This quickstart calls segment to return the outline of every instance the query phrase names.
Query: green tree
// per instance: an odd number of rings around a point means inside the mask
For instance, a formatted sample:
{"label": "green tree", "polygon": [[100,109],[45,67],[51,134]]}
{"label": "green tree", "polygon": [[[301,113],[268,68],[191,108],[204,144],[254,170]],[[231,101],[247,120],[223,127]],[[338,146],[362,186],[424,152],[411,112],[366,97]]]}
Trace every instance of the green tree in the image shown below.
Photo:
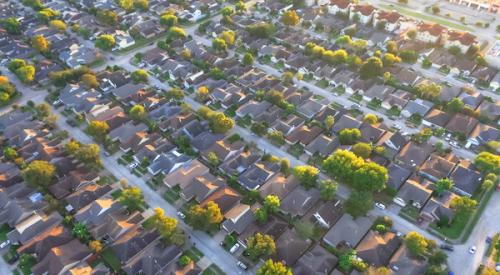
{"label": "green tree", "polygon": [[266,209],[261,207],[262,208],[258,208],[255,212],[254,215],[257,222],[258,223],[261,225],[267,224],[269,215]]}
{"label": "green tree", "polygon": [[417,85],[416,89],[417,95],[418,95],[423,98],[433,100],[439,97],[440,94],[442,89],[442,86],[434,82],[426,81],[425,81]]}
{"label": "green tree", "polygon": [[147,0],[134,0],[134,6],[135,8],[143,11],[147,11],[149,7],[149,1]]}
{"label": "green tree", "polygon": [[[417,61],[419,56],[418,53],[412,50],[404,50],[400,51],[399,55],[404,62],[412,64],[416,62]],[[408,33],[410,33],[409,31]]]}
{"label": "green tree", "polygon": [[235,42],[236,37],[236,33],[234,31],[230,30],[225,30],[227,31],[223,31],[219,36],[219,38],[223,39],[228,47],[233,46]]}
{"label": "green tree", "polygon": [[239,13],[243,13],[247,11],[247,8],[244,2],[242,1],[240,1],[235,4],[236,11]]}
{"label": "green tree", "polygon": [[178,263],[181,267],[184,267],[188,265],[192,262],[194,261],[187,255],[184,255],[179,258]]}
{"label": "green tree", "polygon": [[228,47],[226,41],[224,39],[220,38],[216,38],[212,40],[212,48],[217,51],[223,52],[227,50]]}
{"label": "green tree", "polygon": [[329,132],[333,126],[335,122],[335,120],[334,116],[330,115],[329,115],[325,118],[324,125],[325,123],[325,127]]}
{"label": "green tree", "polygon": [[417,256],[422,255],[426,252],[429,246],[429,242],[428,241],[425,237],[418,233],[414,231],[408,233],[405,237],[404,241],[409,251],[413,254]]}
{"label": "green tree", "polygon": [[8,18],[3,20],[0,20],[1,26],[10,34],[16,35],[21,33],[21,25],[19,21],[15,18],[11,17]]}
{"label": "green tree", "polygon": [[280,198],[275,195],[267,195],[263,203],[265,210],[271,213],[275,213],[279,210],[280,204]]}
{"label": "green tree", "polygon": [[475,164],[478,169],[485,173],[489,173],[500,174],[500,156],[492,153],[488,152],[485,151],[478,154],[475,160]]}
{"label": "green tree", "polygon": [[354,153],[358,156],[364,159],[368,158],[371,155],[372,151],[372,146],[370,143],[358,142],[360,143],[356,143],[352,148],[352,152]]}
{"label": "green tree", "polygon": [[178,18],[173,14],[167,13],[162,15],[161,14],[160,21],[161,25],[168,28],[175,26],[178,22]]}
{"label": "green tree", "polygon": [[308,165],[304,165],[302,166],[296,166],[293,171],[294,176],[298,179],[298,180],[306,189],[311,188],[316,186],[319,176],[319,170],[315,167]]}
{"label": "green tree", "polygon": [[226,7],[222,8],[221,13],[223,16],[230,16],[234,14],[234,9],[230,6],[224,6]]}
{"label": "green tree", "polygon": [[269,23],[265,22],[258,22],[247,26],[246,30],[253,36],[255,36],[261,38],[269,38],[274,34],[276,30],[275,26]]}
{"label": "green tree", "polygon": [[464,220],[465,219],[473,212],[477,205],[477,201],[468,197],[462,196],[457,196],[459,197],[454,197],[450,202],[450,208],[451,208],[456,211],[454,212],[456,213],[455,218],[460,220]]}
{"label": "green tree", "polygon": [[440,13],[440,9],[439,6],[435,5],[431,7],[431,9],[434,14],[436,14]]}
{"label": "green tree", "polygon": [[355,171],[353,177],[353,181],[354,187],[359,190],[380,191],[384,189],[386,185],[385,185],[388,179],[388,172],[386,168],[374,162],[365,162],[360,168]]}
{"label": "green tree", "polygon": [[288,176],[290,173],[291,166],[290,161],[286,158],[282,158],[280,162],[280,172],[284,174],[286,176]]}
{"label": "green tree", "polygon": [[88,126],[86,130],[89,135],[98,140],[102,142],[105,138],[109,130],[109,127],[107,123],[103,121],[91,121]]}
{"label": "green tree", "polygon": [[383,71],[383,62],[377,57],[370,57],[364,62],[363,63],[360,69],[360,75],[363,79],[367,79],[382,75]]}
{"label": "green tree", "polygon": [[52,184],[56,174],[56,170],[55,166],[46,161],[40,160],[34,160],[22,171],[22,175],[25,181],[32,186],[41,187],[45,188]]}
{"label": "green tree", "polygon": [[77,222],[73,227],[72,232],[74,237],[85,243],[86,243],[90,240],[91,236],[85,224],[81,222]]}
{"label": "green tree", "polygon": [[300,22],[300,18],[297,14],[295,10],[287,10],[289,11],[285,11],[282,16],[282,23],[288,26],[295,26]]}
{"label": "green tree", "polygon": [[137,83],[147,83],[148,81],[148,77],[149,77],[148,73],[144,70],[142,68],[131,73],[131,77],[134,82]]}
{"label": "green tree", "polygon": [[354,190],[351,194],[347,201],[346,200],[345,206],[346,212],[353,216],[354,218],[365,215],[373,208],[373,198],[371,193],[366,191],[360,191]]}
{"label": "green tree", "polygon": [[76,152],[75,156],[79,161],[83,163],[86,168],[93,170],[97,170],[101,168],[103,166],[102,161],[100,157],[100,148],[98,145],[94,144],[89,144],[87,145],[81,145],[77,152]]}
{"label": "green tree", "polygon": [[438,195],[441,195],[444,191],[451,190],[454,184],[453,180],[446,178],[442,178],[435,183],[435,190]]}
{"label": "green tree", "polygon": [[118,23],[118,16],[115,11],[109,10],[98,10],[96,14],[96,18],[99,23],[104,25],[109,26],[117,25]]}
{"label": "green tree", "polygon": [[247,239],[247,251],[251,259],[256,260],[260,257],[265,256],[270,256],[276,253],[276,246],[274,240],[271,236],[266,234],[262,235],[261,233],[257,232],[255,235],[251,236]]}
{"label": "green tree", "polygon": [[95,45],[97,47],[104,50],[110,50],[114,47],[116,43],[115,39],[112,35],[106,34],[101,34],[96,38]]}
{"label": "green tree", "polygon": [[64,149],[66,153],[70,155],[74,155],[80,150],[81,144],[77,141],[72,139],[67,143],[65,144]]}
{"label": "green tree", "polygon": [[65,32],[67,27],[66,28],[66,24],[61,20],[52,20],[49,22],[49,26],[53,29],[60,32]]}
{"label": "green tree", "polygon": [[446,108],[449,112],[456,113],[460,112],[463,109],[464,105],[464,104],[461,99],[457,98],[453,98],[453,99],[446,103]]}
{"label": "green tree", "polygon": [[50,47],[49,43],[45,38],[43,35],[36,35],[31,38],[31,44],[33,48],[39,52],[43,53],[47,53],[50,49]]}
{"label": "green tree", "polygon": [[144,205],[145,205],[144,197],[141,189],[137,187],[128,187],[123,189],[118,198],[118,200],[121,204],[125,206],[129,212],[140,211],[142,210]]}
{"label": "green tree", "polygon": [[332,201],[335,197],[335,195],[337,191],[338,186],[334,181],[330,180],[321,180],[319,186],[321,199],[323,199],[325,201]]}
{"label": "green tree", "polygon": [[10,71],[15,73],[16,70],[27,65],[26,61],[22,59],[19,59],[15,58],[10,61],[8,65],[8,68]]}
{"label": "green tree", "polygon": [[185,238],[183,231],[178,227],[178,223],[176,219],[165,215],[163,209],[159,208],[154,208],[154,214],[152,217],[155,227],[158,231],[160,235],[163,242],[169,245],[171,244],[180,245],[184,244]]}
{"label": "green tree", "polygon": [[249,52],[248,52],[243,56],[242,63],[245,66],[250,66],[254,63],[254,59],[253,55]]}
{"label": "green tree", "polygon": [[169,99],[177,100],[179,101],[183,99],[184,97],[184,92],[182,89],[176,88],[171,88],[171,89],[167,91],[166,96]]}
{"label": "green tree", "polygon": [[258,269],[256,274],[259,275],[291,275],[293,274],[291,268],[290,268],[286,266],[281,262],[274,262],[273,260],[269,259]]}
{"label": "green tree", "polygon": [[260,121],[262,122],[254,122],[251,126],[250,130],[254,133],[259,136],[262,136],[266,134],[268,129],[268,125],[267,124],[265,121]]}
{"label": "green tree", "polygon": [[45,22],[49,22],[49,20],[53,19],[58,16],[60,15],[60,13],[50,8],[43,8],[43,9],[38,11],[36,15],[39,19]]}
{"label": "green tree", "polygon": [[12,161],[18,157],[17,151],[14,148],[10,147],[6,147],[5,149],[4,147],[3,153],[6,159]]}
{"label": "green tree", "polygon": [[219,164],[219,159],[216,153],[214,152],[209,152],[207,155],[207,162],[213,167],[217,167]]}
{"label": "green tree", "polygon": [[186,222],[190,225],[195,229],[200,230],[208,230],[212,229],[220,223],[223,219],[222,213],[221,213],[220,209],[216,203],[212,201],[209,201],[204,208],[200,205],[193,205],[188,211],[186,218]]}
{"label": "green tree", "polygon": [[99,83],[95,75],[94,75],[90,73],[86,73],[81,76],[81,80],[87,88],[93,88],[95,89],[99,87]]}
{"label": "green tree", "polygon": [[323,162],[323,167],[327,173],[334,177],[338,177],[345,180],[351,179],[355,171],[364,164],[364,160],[356,155],[352,152],[347,150],[341,150],[337,150],[331,155]]}
{"label": "green tree", "polygon": [[448,257],[446,253],[441,250],[437,250],[431,254],[428,258],[430,264],[433,265],[439,265],[446,264],[447,260]]}
{"label": "green tree", "polygon": [[209,118],[209,125],[212,130],[213,131],[217,133],[225,133],[234,127],[234,120],[229,117],[227,117],[224,113],[220,112],[214,112]]}
{"label": "green tree", "polygon": [[34,79],[36,71],[35,67],[31,65],[27,65],[17,69],[15,72],[16,76],[18,77],[21,82],[26,83],[30,83],[34,81]]}
{"label": "green tree", "polygon": [[395,55],[391,53],[387,53],[383,55],[383,59],[382,59],[384,67],[390,67],[394,66],[394,64],[401,62],[401,58],[396,55]]}
{"label": "green tree", "polygon": [[398,50],[398,46],[396,42],[393,40],[389,40],[386,42],[386,46],[387,52],[388,52],[392,54],[397,54]]}
{"label": "green tree", "polygon": [[134,5],[134,1],[132,0],[117,0],[118,6],[126,11],[131,11],[133,9]]}
{"label": "green tree", "polygon": [[339,140],[342,145],[349,145],[353,144],[358,141],[361,137],[361,133],[359,129],[353,128],[346,128],[341,130],[340,130],[338,134],[339,136]]}
{"label": "green tree", "polygon": [[185,30],[182,28],[175,26],[174,26],[170,28],[167,33],[167,40],[170,40],[183,39],[187,38],[187,34]]}
{"label": "green tree", "polygon": [[369,113],[364,116],[363,121],[372,125],[378,123],[379,119],[376,115]]}
{"label": "green tree", "polygon": [[431,128],[425,127],[413,136],[413,140],[418,143],[421,144],[426,143],[429,141],[433,133]]}

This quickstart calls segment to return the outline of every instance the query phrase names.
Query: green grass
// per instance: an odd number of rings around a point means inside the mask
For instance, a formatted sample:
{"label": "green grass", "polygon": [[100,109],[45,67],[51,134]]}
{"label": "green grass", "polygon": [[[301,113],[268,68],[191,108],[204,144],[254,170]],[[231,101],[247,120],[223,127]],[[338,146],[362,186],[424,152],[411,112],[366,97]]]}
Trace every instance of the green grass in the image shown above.
{"label": "green grass", "polygon": [[410,16],[415,18],[424,20],[436,23],[453,28],[465,31],[469,31],[470,32],[475,31],[471,28],[467,27],[460,24],[451,22],[447,20],[442,19],[435,16],[423,14],[418,12],[394,5],[390,5],[382,4],[381,7],[387,9],[391,10],[395,10],[402,14]]}
{"label": "green grass", "polygon": [[416,221],[418,218],[420,214],[418,209],[410,205],[408,205],[403,208],[402,208],[400,212],[400,216],[404,216],[403,215],[409,218],[414,221]]}
{"label": "green grass", "polygon": [[223,242],[223,246],[228,252],[237,242],[237,238],[236,236],[232,234],[227,234]]}
{"label": "green grass", "polygon": [[168,189],[164,194],[164,197],[168,202],[172,204],[176,202],[176,201],[180,199],[180,191],[179,189],[175,189],[175,188],[176,187]]}
{"label": "green grass", "polygon": [[120,261],[117,257],[115,253],[109,248],[107,248],[102,251],[101,256],[104,262],[111,268],[115,271],[119,271],[121,269],[121,265]]}
{"label": "green grass", "polygon": [[324,89],[325,88],[327,88],[329,84],[327,80],[323,79],[319,80],[316,84],[316,86],[317,86]]}
{"label": "green grass", "polygon": [[289,147],[287,151],[289,153],[297,158],[298,158],[304,153],[304,149],[303,146],[298,143]]}
{"label": "green grass", "polygon": [[193,245],[191,248],[185,251],[184,251],[183,255],[185,255],[187,256],[195,262],[197,262],[205,255],[195,247]]}
{"label": "green grass", "polygon": [[2,242],[6,240],[7,240],[7,233],[11,231],[11,228],[6,224],[5,224],[0,227],[0,242]]}
{"label": "green grass", "polygon": [[211,265],[200,274],[203,275],[224,275],[227,274],[223,272],[217,265],[213,264]]}

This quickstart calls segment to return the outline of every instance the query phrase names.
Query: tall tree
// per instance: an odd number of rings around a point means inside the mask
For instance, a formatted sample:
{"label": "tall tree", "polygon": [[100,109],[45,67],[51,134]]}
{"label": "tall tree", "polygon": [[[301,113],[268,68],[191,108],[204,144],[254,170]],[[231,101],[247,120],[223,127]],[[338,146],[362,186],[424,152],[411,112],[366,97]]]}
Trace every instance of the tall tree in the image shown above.
{"label": "tall tree", "polygon": [[257,275],[291,275],[293,274],[291,268],[290,268],[286,266],[281,262],[274,262],[273,260],[269,259],[257,270]]}
{"label": "tall tree", "polygon": [[47,187],[52,184],[53,179],[55,178],[56,168],[51,164],[46,161],[40,160],[34,160],[22,171],[22,175],[25,181],[29,184],[33,186],[40,187]]}
{"label": "tall tree", "polygon": [[49,43],[45,38],[43,35],[36,35],[32,37],[31,42],[32,47],[36,50],[41,53],[48,53],[50,49],[50,47]]}
{"label": "tall tree", "polygon": [[145,203],[142,191],[140,188],[136,187],[129,187],[124,189],[123,189],[118,198],[118,201],[122,204],[127,208],[129,212],[140,211],[142,210]]}
{"label": "tall tree", "polygon": [[308,165],[304,165],[302,166],[296,166],[293,171],[294,176],[295,176],[304,187],[308,189],[308,188],[315,187],[317,183],[317,181],[319,177],[319,170],[315,167]]}
{"label": "tall tree", "polygon": [[300,17],[297,14],[295,10],[287,10],[289,11],[285,11],[282,16],[282,23],[288,26],[293,26],[297,25],[300,21]]}
{"label": "tall tree", "polygon": [[266,256],[270,256],[276,253],[276,246],[274,240],[271,236],[267,234],[263,235],[259,232],[252,236],[247,239],[247,251],[249,254],[251,259],[257,260],[259,257]]}
{"label": "tall tree", "polygon": [[364,62],[363,63],[360,69],[360,74],[363,79],[367,79],[382,75],[383,71],[383,62],[377,57],[370,57]]}

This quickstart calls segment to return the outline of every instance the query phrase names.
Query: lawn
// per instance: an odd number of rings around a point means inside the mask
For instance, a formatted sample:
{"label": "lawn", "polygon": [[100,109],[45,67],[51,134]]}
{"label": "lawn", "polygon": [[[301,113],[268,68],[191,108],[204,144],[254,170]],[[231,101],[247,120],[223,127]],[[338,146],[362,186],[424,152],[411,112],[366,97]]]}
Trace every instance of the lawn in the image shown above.
{"label": "lawn", "polygon": [[180,188],[179,186],[175,186],[175,187],[169,189],[164,193],[164,197],[169,203],[173,204],[178,200],[180,199]]}
{"label": "lawn", "polygon": [[395,10],[405,15],[407,15],[415,18],[424,20],[429,21],[460,30],[472,32],[474,30],[473,29],[462,25],[457,23],[451,22],[447,20],[442,19],[435,16],[423,14],[418,12],[394,5],[390,5],[382,4],[381,7],[387,9],[391,10]]}
{"label": "lawn", "polygon": [[200,274],[203,275],[224,275],[227,274],[223,272],[217,265],[213,264],[211,265]]}
{"label": "lawn", "polygon": [[205,255],[195,247],[193,245],[191,248],[185,251],[184,251],[183,255],[185,255],[187,256],[195,262],[197,262]]}
{"label": "lawn", "polygon": [[304,152],[304,148],[298,143],[293,145],[292,145],[288,148],[287,152],[289,153],[297,158],[299,158]]}
{"label": "lawn", "polygon": [[11,231],[11,228],[6,224],[5,224],[0,227],[0,242],[2,242],[6,240],[7,240],[7,233]]}
{"label": "lawn", "polygon": [[119,271],[121,268],[120,260],[117,257],[114,252],[109,248],[107,248],[102,251],[101,256],[104,262],[115,271]]}
{"label": "lawn", "polygon": [[223,242],[223,246],[228,252],[237,242],[237,238],[236,236],[232,234],[227,234]]}
{"label": "lawn", "polygon": [[410,219],[414,221],[416,221],[418,218],[420,214],[418,209],[411,205],[408,205],[403,208],[402,208],[400,212],[400,216],[409,218]]}

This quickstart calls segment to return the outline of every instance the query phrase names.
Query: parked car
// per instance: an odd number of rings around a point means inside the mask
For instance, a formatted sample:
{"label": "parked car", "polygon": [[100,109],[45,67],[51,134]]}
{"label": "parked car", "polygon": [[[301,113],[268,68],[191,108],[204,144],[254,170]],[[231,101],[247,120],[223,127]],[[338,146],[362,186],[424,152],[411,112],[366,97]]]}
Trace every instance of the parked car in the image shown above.
{"label": "parked car", "polygon": [[134,162],[129,165],[129,169],[131,169],[131,170],[137,167],[138,165],[138,163]]}
{"label": "parked car", "polygon": [[495,270],[498,272],[500,272],[500,263],[496,263]]}
{"label": "parked car", "polygon": [[185,217],[185,214],[179,211],[178,210],[177,215],[178,217],[182,219],[186,218]]}
{"label": "parked car", "polygon": [[386,208],[386,206],[384,204],[377,202],[375,204],[376,207],[382,210],[385,210]]}
{"label": "parked car", "polygon": [[247,265],[240,261],[238,261],[237,264],[238,267],[244,270],[247,270],[248,269]]}
{"label": "parked car", "polygon": [[476,246],[473,246],[469,248],[469,252],[470,254],[474,254],[477,250]]}
{"label": "parked car", "polygon": [[240,244],[238,243],[237,243],[228,251],[232,254],[233,254],[240,248]]}
{"label": "parked car", "polygon": [[10,244],[10,240],[7,240],[3,242],[0,244],[0,249],[2,249],[6,247]]}
{"label": "parked car", "polygon": [[441,247],[440,248],[444,250],[450,251],[454,251],[454,247],[451,245],[447,244],[443,244],[439,246]]}

